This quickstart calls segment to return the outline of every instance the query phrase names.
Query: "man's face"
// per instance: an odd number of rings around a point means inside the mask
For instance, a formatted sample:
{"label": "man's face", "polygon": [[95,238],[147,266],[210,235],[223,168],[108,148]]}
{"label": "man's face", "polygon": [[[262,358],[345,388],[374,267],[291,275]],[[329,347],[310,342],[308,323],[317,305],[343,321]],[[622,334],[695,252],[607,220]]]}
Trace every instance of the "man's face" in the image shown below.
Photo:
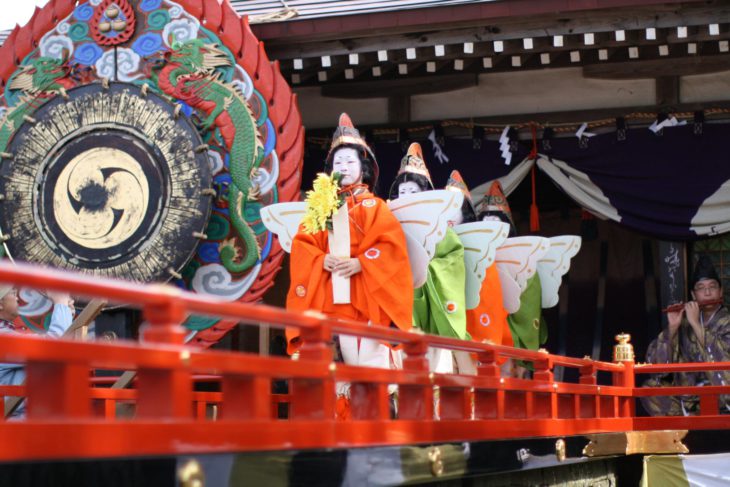
{"label": "man's face", "polygon": [[721,299],[722,289],[719,283],[713,279],[700,279],[695,285],[692,291],[693,300],[700,302],[717,301]]}
{"label": "man's face", "polygon": [[6,294],[0,301],[0,317],[1,317],[9,321],[12,321],[19,316],[19,306],[18,299],[17,290],[13,288],[13,289]]}
{"label": "man's face", "polygon": [[358,154],[356,150],[352,148],[341,148],[335,154],[333,160],[333,172],[337,172],[342,175],[341,184],[343,187],[362,182],[362,165]]}

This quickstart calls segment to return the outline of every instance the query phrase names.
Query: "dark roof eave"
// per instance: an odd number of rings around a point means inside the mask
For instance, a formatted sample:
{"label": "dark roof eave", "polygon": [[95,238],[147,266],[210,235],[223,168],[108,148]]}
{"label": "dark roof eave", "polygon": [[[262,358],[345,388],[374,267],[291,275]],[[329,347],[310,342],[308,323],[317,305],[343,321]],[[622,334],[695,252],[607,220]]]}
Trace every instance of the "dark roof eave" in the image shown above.
{"label": "dark roof eave", "polygon": [[260,40],[288,42],[298,39],[315,40],[341,38],[344,33],[347,37],[379,35],[384,32],[393,33],[400,31],[418,30],[419,26],[428,26],[428,30],[434,30],[438,25],[461,26],[472,25],[488,20],[551,14],[572,13],[584,11],[685,3],[700,3],[706,0],[583,0],[579,1],[563,0],[506,0],[504,1],[417,9],[299,20],[293,19],[286,21],[252,25],[253,31]]}

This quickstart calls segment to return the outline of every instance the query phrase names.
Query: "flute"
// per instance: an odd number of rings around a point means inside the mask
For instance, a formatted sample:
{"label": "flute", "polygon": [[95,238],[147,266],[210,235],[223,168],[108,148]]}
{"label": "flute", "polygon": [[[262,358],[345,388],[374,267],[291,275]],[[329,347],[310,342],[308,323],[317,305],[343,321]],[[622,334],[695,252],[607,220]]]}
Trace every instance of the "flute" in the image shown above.
{"label": "flute", "polygon": [[[680,303],[671,304],[666,308],[662,309],[662,313],[678,312],[685,308],[684,307],[686,303],[684,302],[678,302]],[[719,304],[723,304],[723,299],[717,299],[719,300],[699,301],[697,302],[700,307],[705,306],[710,306]]]}

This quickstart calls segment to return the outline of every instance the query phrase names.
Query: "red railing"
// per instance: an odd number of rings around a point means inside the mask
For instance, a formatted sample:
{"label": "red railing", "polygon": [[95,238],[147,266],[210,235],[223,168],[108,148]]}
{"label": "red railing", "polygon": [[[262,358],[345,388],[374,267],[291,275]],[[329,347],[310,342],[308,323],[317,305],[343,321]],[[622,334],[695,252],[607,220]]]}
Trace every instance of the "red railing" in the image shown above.
{"label": "red railing", "polygon": [[[85,458],[392,445],[529,437],[554,437],[639,429],[728,428],[727,418],[718,415],[717,396],[730,392],[730,387],[684,388],[673,390],[635,388],[635,373],[654,373],[690,367],[730,370],[730,363],[648,366],[634,366],[633,362],[608,363],[470,342],[328,319],[313,313],[296,314],[268,306],[225,302],[159,285],[144,286],[4,263],[0,265],[0,281],[39,289],[64,290],[80,296],[99,297],[142,309],[147,323],[141,329],[141,342],[83,342],[14,335],[0,335],[0,362],[24,362],[27,374],[26,386],[0,387],[0,396],[20,395],[27,397],[27,418],[15,421],[0,421],[0,461],[66,458]],[[188,313],[216,316],[248,323],[298,327],[305,342],[298,359],[196,349],[183,344],[186,332],[180,325]],[[402,346],[406,354],[403,371],[348,366],[334,361],[330,342],[337,333],[371,338]],[[701,416],[690,418],[636,418],[635,403],[638,396],[664,393],[701,395]],[[431,346],[476,353],[481,364],[477,376],[430,374],[425,352]],[[98,369],[137,371],[134,389],[111,389],[100,380],[90,380],[91,372]],[[501,377],[498,363],[505,358],[529,361],[535,366],[532,380]],[[335,381],[351,382],[351,420],[335,420]],[[555,366],[578,369],[579,383],[556,382],[552,374]],[[398,384],[398,419],[391,419],[388,384]],[[219,384],[219,392],[195,392],[196,378]],[[286,380],[289,394],[272,394],[272,383]],[[597,372],[611,374],[611,385],[598,385]],[[434,416],[434,386],[438,386],[438,416]],[[278,418],[279,404],[286,404],[286,419]]]}

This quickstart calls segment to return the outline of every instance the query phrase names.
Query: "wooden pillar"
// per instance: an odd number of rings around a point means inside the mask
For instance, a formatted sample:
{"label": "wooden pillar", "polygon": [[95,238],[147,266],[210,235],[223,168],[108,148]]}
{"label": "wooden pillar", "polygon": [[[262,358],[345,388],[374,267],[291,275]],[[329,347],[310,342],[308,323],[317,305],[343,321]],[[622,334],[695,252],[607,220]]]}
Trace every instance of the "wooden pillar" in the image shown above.
{"label": "wooden pillar", "polygon": [[407,95],[400,95],[398,96],[390,96],[388,99],[388,123],[406,123],[411,121],[411,98]]}
{"label": "wooden pillar", "polygon": [[680,101],[679,76],[660,76],[655,79],[656,87],[656,104],[660,107],[669,105],[674,106],[678,105]]}

